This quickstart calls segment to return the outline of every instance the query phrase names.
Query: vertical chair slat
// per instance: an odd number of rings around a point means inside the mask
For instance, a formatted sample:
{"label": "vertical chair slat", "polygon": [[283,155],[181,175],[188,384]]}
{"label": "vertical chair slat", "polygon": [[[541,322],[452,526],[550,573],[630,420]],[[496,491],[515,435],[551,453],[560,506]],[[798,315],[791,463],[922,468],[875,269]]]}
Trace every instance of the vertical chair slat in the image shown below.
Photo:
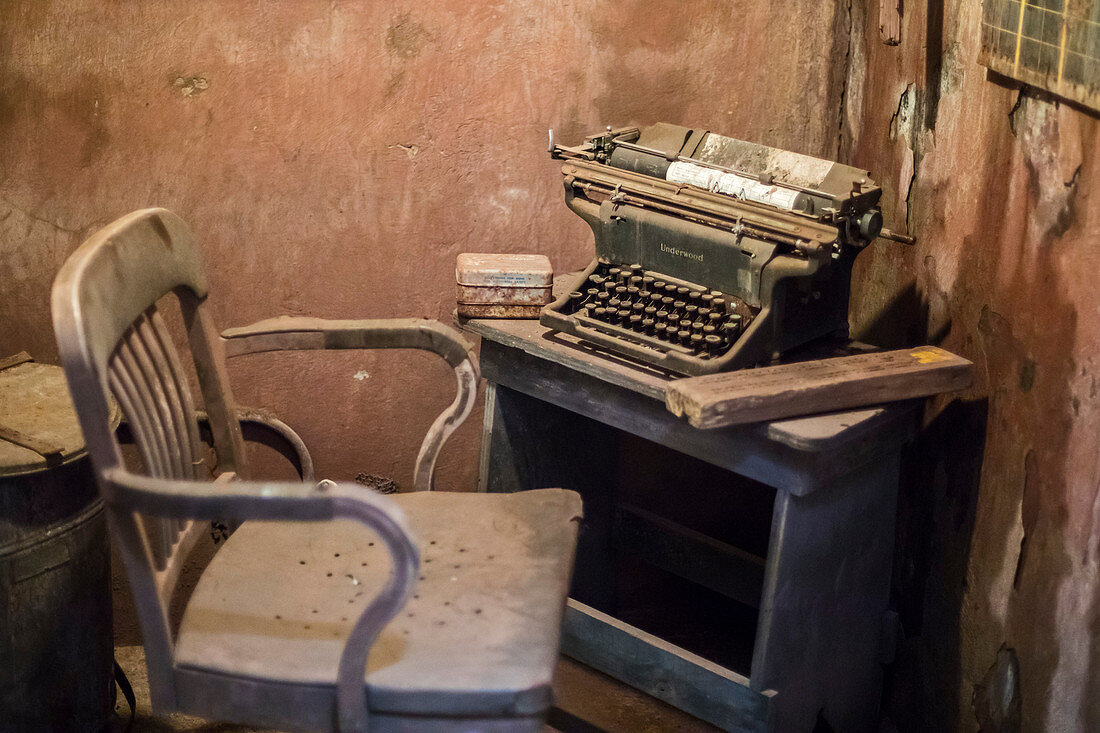
{"label": "vertical chair slat", "polygon": [[[152,452],[154,442],[151,436],[151,429],[148,423],[149,416],[141,409],[137,391],[130,376],[117,359],[112,359],[109,375],[109,385],[128,420],[143,461],[152,470],[158,459]],[[166,550],[159,538],[160,532],[143,519],[138,524],[144,531],[146,545],[150,551],[154,566],[160,570],[166,561]]]}
{"label": "vertical chair slat", "polygon": [[150,399],[155,423],[159,428],[158,437],[163,439],[160,446],[166,472],[165,477],[171,478],[183,476],[178,447],[179,443],[169,398],[162,382],[157,365],[144,336],[144,314],[134,324],[128,334],[128,342],[140,375],[140,382],[144,387]]}
{"label": "vertical chair slat", "polygon": [[[147,450],[142,452],[149,455],[149,472],[152,476],[167,477],[171,470],[164,427],[159,419],[155,397],[131,345],[136,336],[132,327],[126,333],[118,345],[112,365],[117,366],[120,377],[134,397],[131,404],[136,413],[127,417],[138,418],[145,428],[138,436],[139,441],[147,442]],[[163,569],[171,552],[171,544],[166,525],[162,520],[147,517],[143,517],[142,525],[146,531],[149,545],[152,549],[154,562],[157,569]]]}
{"label": "vertical chair slat", "polygon": [[[159,417],[165,428],[166,447],[173,478],[193,478],[194,471],[180,392],[171,369],[165,347],[155,332],[151,316],[157,312],[154,304],[135,323],[135,342],[134,350],[147,379],[153,387],[159,410]],[[176,544],[182,524],[177,520],[164,520],[171,546]]]}
{"label": "vertical chair slat", "polygon": [[118,359],[113,359],[109,370],[109,386],[119,403],[128,422],[143,462],[151,474],[159,469],[159,455],[154,453],[154,441],[152,437],[152,428],[149,424],[149,416],[142,408],[139,395],[130,375],[122,366]]}
{"label": "vertical chair slat", "polygon": [[[177,431],[182,468],[181,478],[202,479],[203,456],[194,404],[179,356],[158,309],[151,307],[148,312],[149,338],[164,356],[167,369],[161,368],[161,375],[171,395],[170,404],[173,408],[173,415],[177,422]],[[190,529],[191,522],[176,520],[177,532],[186,534]],[[186,548],[179,548],[177,552],[186,552]]]}
{"label": "vertical chair slat", "polygon": [[[119,346],[119,353],[123,367],[128,371],[140,397],[141,402],[148,416],[155,453],[159,456],[160,476],[171,477],[173,469],[169,445],[169,427],[164,419],[166,407],[158,394],[156,375],[148,356],[144,351],[135,323],[128,330]],[[159,570],[167,566],[171,555],[173,540],[170,520],[156,517],[143,517],[143,524],[148,536],[149,543],[154,549],[155,567]]]}
{"label": "vertical chair slat", "polygon": [[130,342],[130,330],[118,346],[114,362],[118,366],[120,375],[126,380],[136,399],[134,407],[142,412],[147,428],[146,437],[152,462],[148,467],[150,475],[157,477],[167,477],[170,471],[168,459],[166,454],[164,428],[157,419],[157,410],[153,396],[138,364]]}
{"label": "vertical chair slat", "polygon": [[170,377],[174,385],[174,390],[178,397],[183,419],[183,429],[180,433],[181,439],[187,447],[188,451],[186,455],[187,462],[190,466],[190,471],[184,474],[186,478],[202,478],[201,471],[203,460],[201,439],[200,439],[194,403],[177,350],[174,347],[159,311],[153,310],[151,318],[153,333],[167,357]]}

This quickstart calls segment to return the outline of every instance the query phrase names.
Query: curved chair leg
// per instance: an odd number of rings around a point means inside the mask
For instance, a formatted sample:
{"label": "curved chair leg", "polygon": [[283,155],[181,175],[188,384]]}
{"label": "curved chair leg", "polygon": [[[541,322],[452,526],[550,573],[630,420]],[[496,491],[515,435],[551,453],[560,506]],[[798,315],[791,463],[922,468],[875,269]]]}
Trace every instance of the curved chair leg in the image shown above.
{"label": "curved chair leg", "polygon": [[275,450],[285,457],[294,465],[302,480],[310,482],[315,480],[313,462],[305,443],[297,433],[285,423],[273,415],[264,411],[252,408],[238,408],[237,412],[245,441],[257,442]]}
{"label": "curved chair leg", "polygon": [[[245,442],[255,442],[271,448],[287,459],[292,464],[302,480],[309,482],[314,482],[314,465],[306,445],[299,435],[285,423],[270,413],[253,408],[238,408],[237,415]],[[197,409],[196,414],[202,440],[209,445],[213,442],[209,425],[205,412]]]}

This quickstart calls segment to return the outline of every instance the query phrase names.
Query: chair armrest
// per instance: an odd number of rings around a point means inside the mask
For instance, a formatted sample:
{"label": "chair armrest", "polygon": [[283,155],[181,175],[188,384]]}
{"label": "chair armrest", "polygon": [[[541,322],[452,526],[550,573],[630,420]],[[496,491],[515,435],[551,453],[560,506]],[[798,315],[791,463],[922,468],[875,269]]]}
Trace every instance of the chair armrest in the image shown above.
{"label": "chair armrest", "polygon": [[437,418],[427,432],[421,446],[414,471],[414,489],[431,491],[436,459],[442,446],[453,431],[462,423],[472,410],[480,377],[477,360],[471,348],[456,330],[437,321],[422,319],[329,320],[316,318],[287,316],[264,320],[248,326],[229,329],[221,333],[227,358],[249,354],[281,350],[410,348],[431,351],[442,357],[455,371],[458,385],[455,400]]}
{"label": "chair armrest", "polygon": [[466,360],[477,363],[472,350],[457,330],[434,320],[422,319],[382,319],[334,320],[306,317],[281,316],[263,320],[247,326],[228,329],[222,332],[227,357],[278,350],[409,348],[433,351],[441,356],[454,368]]}
{"label": "chair armrest", "polygon": [[[341,731],[366,731],[368,714],[363,687],[364,674],[370,650],[383,628],[405,606],[416,582],[419,565],[419,553],[402,510],[390,499],[354,484],[323,481],[317,484],[248,481],[216,483],[155,478],[137,475],[115,468],[104,471],[101,483],[106,501],[120,509],[169,518],[206,520],[221,519],[247,520],[312,521],[348,518],[372,528],[386,547],[392,559],[392,571],[385,587],[367,605],[352,628],[339,662],[337,684],[337,705]],[[126,554],[131,546],[124,542],[119,549]]]}

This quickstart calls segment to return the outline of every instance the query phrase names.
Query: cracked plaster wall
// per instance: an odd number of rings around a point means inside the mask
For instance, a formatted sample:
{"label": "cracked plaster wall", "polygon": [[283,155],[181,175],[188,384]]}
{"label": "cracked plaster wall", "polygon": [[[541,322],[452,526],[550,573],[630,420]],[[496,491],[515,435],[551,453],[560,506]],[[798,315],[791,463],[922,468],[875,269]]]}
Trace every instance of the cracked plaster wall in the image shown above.
{"label": "cracked plaster wall", "polygon": [[[895,584],[907,635],[895,674],[890,706],[902,730],[981,730],[1072,731],[1100,730],[1100,491],[1100,404],[1097,400],[1100,333],[1100,292],[1095,285],[1100,258],[1100,206],[1095,193],[1100,177],[1098,114],[1071,106],[989,74],[977,64],[980,3],[905,3],[901,45],[892,48],[878,41],[878,3],[868,4],[862,42],[867,71],[848,83],[861,86],[862,107],[848,110],[851,161],[879,175],[887,222],[918,237],[913,249],[881,242],[859,258],[852,316],[856,331],[883,345],[934,341],[975,361],[977,378],[970,391],[935,400],[928,414],[929,426],[907,466]],[[1018,674],[1013,704],[995,706],[990,692]]]}

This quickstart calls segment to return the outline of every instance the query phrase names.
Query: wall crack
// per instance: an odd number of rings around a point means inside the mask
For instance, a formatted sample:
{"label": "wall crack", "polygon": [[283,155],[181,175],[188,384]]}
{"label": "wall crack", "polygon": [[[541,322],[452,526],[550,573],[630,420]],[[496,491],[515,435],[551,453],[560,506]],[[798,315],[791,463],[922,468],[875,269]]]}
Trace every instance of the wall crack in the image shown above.
{"label": "wall crack", "polygon": [[844,141],[845,107],[847,99],[851,63],[853,36],[852,0],[848,0],[846,4],[847,34],[847,41],[843,63],[843,70],[842,83],[839,100],[836,154],[836,159],[841,161]]}

